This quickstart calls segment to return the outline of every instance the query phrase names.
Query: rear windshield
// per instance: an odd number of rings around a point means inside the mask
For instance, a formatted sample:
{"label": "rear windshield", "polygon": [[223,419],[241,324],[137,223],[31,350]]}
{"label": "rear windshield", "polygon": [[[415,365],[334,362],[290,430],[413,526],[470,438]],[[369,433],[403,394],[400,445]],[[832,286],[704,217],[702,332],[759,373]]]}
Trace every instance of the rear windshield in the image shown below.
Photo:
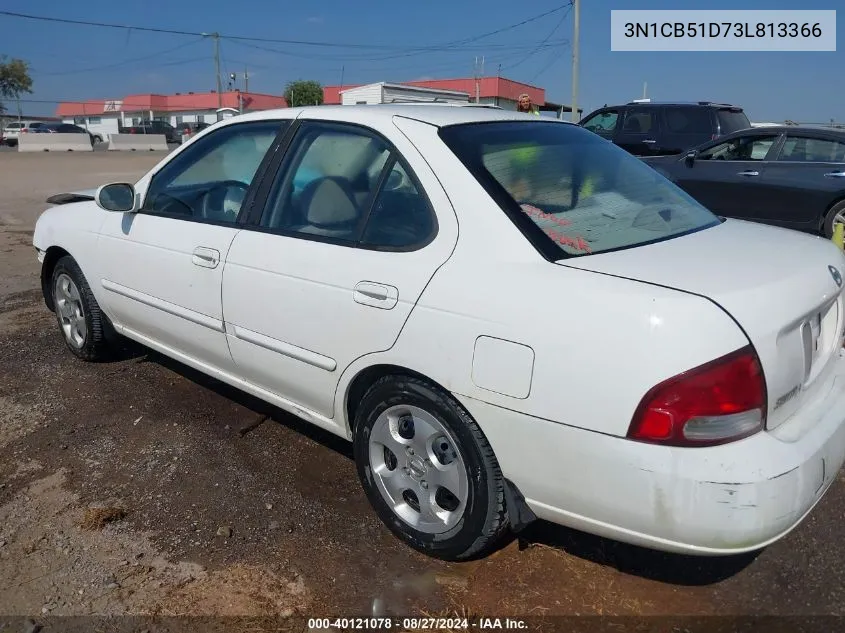
{"label": "rear windshield", "polygon": [[623,249],[668,239],[719,224],[719,219],[648,165],[612,143],[578,126],[559,122],[507,122],[461,124],[440,129],[441,138],[545,257],[558,259]]}
{"label": "rear windshield", "polygon": [[728,134],[751,127],[750,122],[747,116],[744,112],[738,112],[727,110],[718,110],[718,117],[720,124],[720,133],[724,135]]}

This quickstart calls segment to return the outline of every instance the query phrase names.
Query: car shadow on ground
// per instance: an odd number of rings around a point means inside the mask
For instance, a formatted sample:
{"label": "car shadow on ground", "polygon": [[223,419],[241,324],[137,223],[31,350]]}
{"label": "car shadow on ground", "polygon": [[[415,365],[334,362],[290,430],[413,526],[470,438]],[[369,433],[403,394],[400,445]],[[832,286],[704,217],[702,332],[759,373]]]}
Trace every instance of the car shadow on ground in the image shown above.
{"label": "car shadow on ground", "polygon": [[254,422],[246,424],[238,430],[242,436],[254,429],[264,416],[269,421],[281,424],[302,435],[331,449],[349,459],[353,459],[351,443],[333,434],[303,420],[275,406],[168,357],[127,339],[115,361],[133,360],[137,363],[153,362],[204,388],[209,390],[255,413]]}
{"label": "car shadow on ground", "polygon": [[[512,535],[500,544],[499,549],[505,548],[516,540],[521,550],[537,546],[546,546],[596,564],[614,568],[623,573],[669,584],[691,586],[704,586],[719,583],[737,574],[750,565],[759,555],[759,551],[742,555],[719,557],[699,557],[666,553],[626,544],[539,520],[528,526],[517,535]],[[133,360],[137,362],[153,362],[255,413],[257,421],[263,418],[283,425],[351,460],[353,459],[351,443],[255,397],[195,370],[175,360],[128,340],[118,360]],[[248,424],[238,431],[242,433],[250,431]]]}
{"label": "car shadow on ground", "polygon": [[749,566],[760,555],[761,551],[732,556],[704,557],[667,553],[627,544],[543,521],[536,521],[517,536],[521,550],[537,545],[548,546],[597,564],[614,568],[621,572],[668,584],[690,586],[704,586],[718,583],[734,576]]}

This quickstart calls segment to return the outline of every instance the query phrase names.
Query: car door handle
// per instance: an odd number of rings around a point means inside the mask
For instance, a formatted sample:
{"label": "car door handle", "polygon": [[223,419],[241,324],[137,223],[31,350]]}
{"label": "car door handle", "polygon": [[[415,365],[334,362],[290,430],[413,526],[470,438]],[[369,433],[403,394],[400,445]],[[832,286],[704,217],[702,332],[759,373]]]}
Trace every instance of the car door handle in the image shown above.
{"label": "car door handle", "polygon": [[824,174],[824,177],[833,178],[845,178],[845,172],[839,171],[841,172],[829,172]]}
{"label": "car door handle", "polygon": [[751,177],[759,176],[759,171],[748,170],[746,171],[738,172],[737,176],[738,175],[742,176]]}
{"label": "car door handle", "polygon": [[356,303],[382,309],[392,309],[398,302],[398,289],[392,286],[375,282],[362,281],[355,285],[353,294],[353,298]]}
{"label": "car door handle", "polygon": [[656,140],[652,139],[646,139],[642,141],[642,142],[646,144],[653,144],[657,142]]}
{"label": "car door handle", "polygon": [[196,247],[193,252],[192,259],[192,263],[195,265],[208,268],[216,268],[220,260],[220,253],[218,250],[206,247]]}

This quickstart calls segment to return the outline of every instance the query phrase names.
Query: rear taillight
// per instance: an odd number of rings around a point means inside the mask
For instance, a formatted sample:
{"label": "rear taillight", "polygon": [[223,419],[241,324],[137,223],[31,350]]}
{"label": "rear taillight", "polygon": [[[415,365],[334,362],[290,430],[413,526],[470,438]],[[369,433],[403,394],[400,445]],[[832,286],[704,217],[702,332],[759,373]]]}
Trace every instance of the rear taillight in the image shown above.
{"label": "rear taillight", "polygon": [[749,346],[728,355],[674,377],[654,387],[645,395],[637,409],[627,435],[628,439],[673,446],[711,446],[739,440],[762,430],[766,424],[767,396],[763,373],[756,352]]}

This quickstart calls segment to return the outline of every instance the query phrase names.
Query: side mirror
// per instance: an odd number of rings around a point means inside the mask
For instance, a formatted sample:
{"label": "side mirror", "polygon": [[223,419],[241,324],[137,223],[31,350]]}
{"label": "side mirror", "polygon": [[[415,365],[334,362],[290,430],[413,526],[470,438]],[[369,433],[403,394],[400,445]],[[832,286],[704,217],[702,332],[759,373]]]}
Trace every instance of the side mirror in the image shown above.
{"label": "side mirror", "polygon": [[136,211],[136,196],[134,186],[127,183],[110,183],[99,187],[95,194],[95,201],[98,206],[106,211],[126,213]]}
{"label": "side mirror", "polygon": [[685,163],[689,166],[691,167],[695,161],[697,157],[697,153],[694,149],[693,151],[688,152],[685,157]]}

